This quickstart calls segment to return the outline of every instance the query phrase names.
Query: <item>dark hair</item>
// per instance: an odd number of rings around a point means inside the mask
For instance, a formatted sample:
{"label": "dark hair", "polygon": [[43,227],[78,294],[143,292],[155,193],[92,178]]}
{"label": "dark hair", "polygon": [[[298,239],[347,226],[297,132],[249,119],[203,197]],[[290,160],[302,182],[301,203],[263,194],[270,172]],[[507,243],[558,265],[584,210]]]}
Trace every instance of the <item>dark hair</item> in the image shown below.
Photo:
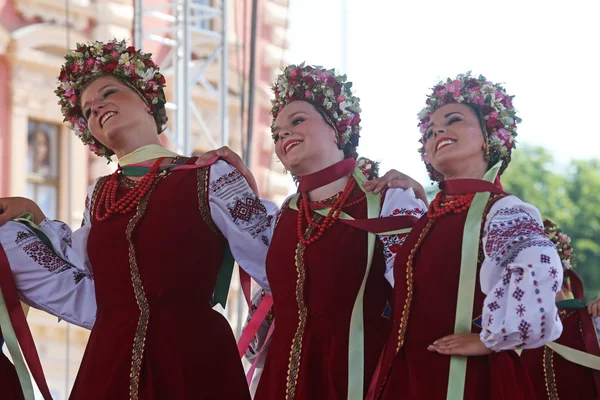
{"label": "dark hair", "polygon": [[480,105],[472,103],[462,103],[464,104],[470,108],[474,113],[479,121],[482,132],[485,138],[488,138],[489,134],[487,131],[487,129],[484,116],[483,111]]}
{"label": "dark hair", "polygon": [[[344,159],[353,158],[356,160],[358,158],[357,147],[348,141],[345,145],[338,144],[339,149],[343,150],[344,155]],[[309,102],[318,112],[326,123],[333,128],[339,141],[341,139],[337,128],[331,120],[327,117],[325,113],[320,107],[313,104]]]}

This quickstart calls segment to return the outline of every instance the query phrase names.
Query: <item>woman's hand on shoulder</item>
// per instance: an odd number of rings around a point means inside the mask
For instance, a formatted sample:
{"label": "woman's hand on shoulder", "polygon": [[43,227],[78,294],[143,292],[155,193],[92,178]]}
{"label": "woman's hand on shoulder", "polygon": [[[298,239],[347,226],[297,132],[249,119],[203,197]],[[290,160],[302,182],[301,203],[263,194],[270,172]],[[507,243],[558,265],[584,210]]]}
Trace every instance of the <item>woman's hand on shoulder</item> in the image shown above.
{"label": "woman's hand on shoulder", "polygon": [[0,198],[0,226],[8,221],[28,212],[32,213],[34,217],[34,222],[39,225],[45,218],[45,216],[37,204],[33,201],[29,199],[21,197],[7,197],[5,198]]}
{"label": "woman's hand on shoulder", "polygon": [[589,314],[594,318],[600,316],[600,298],[598,298],[592,302],[587,306]]}
{"label": "woman's hand on shoulder", "polygon": [[199,156],[195,163],[197,165],[202,166],[206,165],[217,156],[226,160],[242,174],[247,180],[249,185],[258,197],[259,193],[258,186],[253,175],[240,156],[227,146],[222,146],[224,147],[209,151]]}
{"label": "woman's hand on shoulder", "polygon": [[409,176],[394,169],[392,169],[382,176],[382,177],[371,180],[363,184],[364,189],[375,193],[379,193],[387,187],[390,188],[401,188],[406,190],[412,188],[417,198],[421,200],[428,206],[428,203],[424,188],[421,184]]}

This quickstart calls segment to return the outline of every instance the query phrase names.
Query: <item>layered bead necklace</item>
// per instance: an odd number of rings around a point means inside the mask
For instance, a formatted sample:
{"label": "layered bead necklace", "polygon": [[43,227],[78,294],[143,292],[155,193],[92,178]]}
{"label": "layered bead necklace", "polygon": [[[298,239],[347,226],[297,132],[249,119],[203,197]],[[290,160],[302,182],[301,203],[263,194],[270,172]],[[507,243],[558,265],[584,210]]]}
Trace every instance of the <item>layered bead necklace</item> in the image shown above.
{"label": "layered bead necklace", "polygon": [[[321,223],[314,221],[311,215],[311,206],[310,206],[307,192],[303,193],[299,201],[297,219],[297,230],[298,238],[305,246],[313,243],[322,237],[323,233],[332,226],[339,218],[343,208],[352,206],[361,202],[367,197],[364,194],[358,199],[348,203],[348,199],[356,187],[357,183],[353,178],[350,178],[344,190],[331,206],[327,215]],[[305,239],[303,223],[304,218],[309,225],[313,226],[316,231],[311,237]],[[316,205],[322,205],[320,202]]]}
{"label": "layered bead necklace", "polygon": [[116,200],[117,190],[119,185],[118,180],[118,175],[121,170],[120,166],[111,176],[102,188],[95,212],[98,221],[104,221],[112,215],[121,214],[125,214],[131,211],[139,202],[152,186],[158,174],[158,170],[164,158],[158,158],[146,175],[137,183],[135,187],[119,200]]}
{"label": "layered bead necklace", "polygon": [[448,198],[441,190],[433,200],[427,214],[429,218],[438,218],[451,213],[457,214],[462,212],[468,210],[471,205],[476,193],[472,193],[463,195],[458,195]]}

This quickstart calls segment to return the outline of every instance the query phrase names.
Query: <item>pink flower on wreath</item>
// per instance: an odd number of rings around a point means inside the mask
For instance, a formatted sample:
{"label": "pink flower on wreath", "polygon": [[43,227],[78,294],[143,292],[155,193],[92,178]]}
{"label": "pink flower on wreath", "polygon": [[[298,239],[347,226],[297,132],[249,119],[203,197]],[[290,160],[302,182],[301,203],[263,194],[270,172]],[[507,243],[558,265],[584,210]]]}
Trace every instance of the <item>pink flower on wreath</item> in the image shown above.
{"label": "pink flower on wreath", "polygon": [[507,130],[503,128],[501,128],[497,131],[499,139],[506,145],[509,146],[510,140],[512,137],[512,133]]}
{"label": "pink flower on wreath", "polygon": [[299,73],[297,69],[293,69],[295,70],[290,71],[290,78],[296,79],[297,78]]}
{"label": "pink flower on wreath", "polygon": [[446,89],[451,93],[456,96],[460,96],[460,89],[462,85],[462,81],[458,80],[456,80],[450,83],[451,84],[446,85]]}
{"label": "pink flower on wreath", "polygon": [[72,86],[68,86],[70,87],[65,91],[64,96],[66,97],[70,97],[74,95],[75,93],[75,91],[73,87]]}
{"label": "pink flower on wreath", "polygon": [[340,95],[342,96],[338,96],[337,101],[340,103],[344,101],[345,100],[344,96]]}
{"label": "pink flower on wreath", "polygon": [[306,90],[304,96],[306,99],[310,99],[312,96],[312,94],[310,90]]}
{"label": "pink flower on wreath", "polygon": [[438,87],[434,88],[434,94],[441,97],[445,96],[448,92],[448,90],[443,86],[436,86]]}
{"label": "pink flower on wreath", "polygon": [[327,78],[329,78],[331,75],[326,71],[321,70],[316,72],[317,76],[321,81],[326,82]]}
{"label": "pink flower on wreath", "polygon": [[485,101],[484,97],[482,96],[473,96],[471,100],[472,103],[479,105],[483,105]]}
{"label": "pink flower on wreath", "polygon": [[89,144],[88,145],[89,150],[97,154],[99,149],[96,143],[94,142],[93,142]]}

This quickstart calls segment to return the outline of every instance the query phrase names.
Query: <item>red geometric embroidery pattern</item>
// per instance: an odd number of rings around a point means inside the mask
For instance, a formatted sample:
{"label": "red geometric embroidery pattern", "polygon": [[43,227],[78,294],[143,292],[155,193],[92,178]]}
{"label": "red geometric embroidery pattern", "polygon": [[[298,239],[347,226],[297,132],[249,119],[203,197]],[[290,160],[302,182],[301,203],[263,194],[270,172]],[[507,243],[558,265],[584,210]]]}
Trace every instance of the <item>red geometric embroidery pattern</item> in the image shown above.
{"label": "red geometric embroidery pattern", "polygon": [[503,297],[504,295],[504,288],[497,288],[495,291],[495,295],[496,299],[499,299]]}
{"label": "red geometric embroidery pattern", "polygon": [[496,262],[499,265],[503,267],[514,260],[522,250],[531,247],[555,247],[552,243],[545,235],[541,226],[529,215],[521,209],[513,208],[503,208],[493,217],[493,221],[490,225],[485,250]]}
{"label": "red geometric embroidery pattern", "polygon": [[530,338],[529,331],[531,327],[530,323],[523,319],[522,319],[520,323],[518,328],[520,332],[520,338],[522,342],[523,346]]}
{"label": "red geometric embroidery pattern", "polygon": [[521,301],[525,292],[520,288],[518,286],[513,293],[512,296],[514,298],[518,301]]}
{"label": "red geometric embroidery pattern", "polygon": [[19,231],[15,243],[37,264],[45,268],[50,272],[58,274],[59,273],[69,269],[71,266],[60,258],[45,245],[32,233]]}
{"label": "red geometric embroidery pattern", "polygon": [[239,199],[235,202],[234,206],[229,208],[231,215],[235,223],[239,218],[240,219],[246,222],[249,222],[255,214],[266,213],[266,208],[259,199],[255,196],[251,196],[249,197],[245,197],[245,199]]}
{"label": "red geometric embroidery pattern", "polygon": [[424,213],[424,210],[417,208],[410,209],[404,208],[400,208],[402,209],[395,209],[392,211],[392,215],[395,216],[404,215],[421,217]]}
{"label": "red geometric embroidery pattern", "polygon": [[210,190],[214,192],[218,192],[223,188],[230,185],[238,180],[243,178],[242,174],[236,169],[228,174],[222,176],[215,181],[210,183]]}

